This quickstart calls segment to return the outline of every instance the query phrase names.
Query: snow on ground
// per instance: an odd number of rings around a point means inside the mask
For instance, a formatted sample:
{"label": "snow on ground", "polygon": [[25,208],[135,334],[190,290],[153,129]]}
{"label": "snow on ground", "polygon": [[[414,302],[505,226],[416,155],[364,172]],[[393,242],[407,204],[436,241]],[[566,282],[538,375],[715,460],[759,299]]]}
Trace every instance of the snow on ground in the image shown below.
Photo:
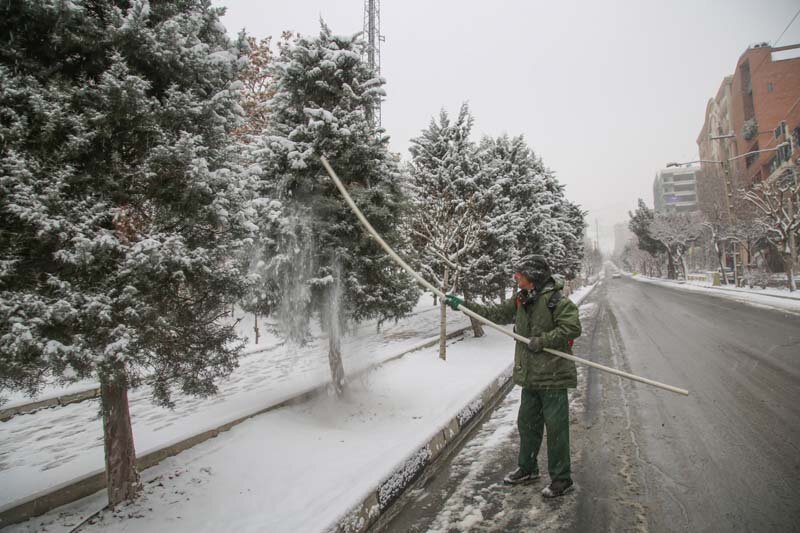
{"label": "snow on ground", "polygon": [[[531,498],[529,502],[520,502],[513,494],[520,494],[519,490],[509,491],[501,483],[502,473],[498,474],[495,465],[504,446],[511,442],[516,449],[517,438],[516,420],[520,402],[520,391],[516,388],[501,403],[493,414],[480,428],[475,437],[470,439],[451,461],[449,475],[454,489],[444,500],[434,520],[425,530],[429,533],[439,533],[514,530],[502,528],[514,524],[520,512],[520,503],[531,523],[538,523],[537,531],[558,530],[558,515],[539,497]],[[569,390],[571,420],[574,425],[582,415],[587,386],[586,367],[578,364],[578,388]],[[587,323],[597,311],[597,303],[591,302],[580,305],[581,320]],[[425,494],[440,489],[430,485],[418,490],[417,502],[424,507]],[[539,464],[546,465],[544,458],[545,443],[543,443]],[[538,494],[539,486],[533,492]],[[546,469],[542,472],[547,477]]]}
{"label": "snow on ground", "polygon": [[[302,349],[286,344],[243,357],[237,370],[221,384],[219,394],[206,399],[176,395],[176,408],[172,410],[153,405],[147,388],[131,391],[129,398],[137,454],[141,455],[278,403],[330,381],[326,339],[317,339]],[[20,415],[0,424],[0,507],[103,468],[102,430],[97,401],[86,401],[66,406],[41,410],[34,414]],[[420,343],[437,337],[439,324],[438,311],[424,295],[415,314],[394,324],[385,324],[380,334],[376,334],[374,323],[362,326],[342,343],[345,371],[355,372],[386,360]],[[448,331],[469,325],[468,319],[460,313],[448,312]]]}
{"label": "snow on ground", "polygon": [[782,292],[775,289],[769,290],[742,288],[714,287],[707,284],[678,282],[671,280],[653,278],[637,275],[629,275],[632,279],[642,282],[649,283],[681,290],[695,292],[736,301],[758,307],[774,309],[800,314],[800,294],[796,298],[794,293]]}
{"label": "snow on ground", "polygon": [[[490,419],[480,430],[479,435],[469,441],[459,453],[454,462],[453,468],[465,470],[466,474],[460,482],[453,494],[449,496],[443,508],[429,528],[427,533],[447,533],[451,531],[468,531],[484,520],[484,508],[488,499],[482,494],[475,494],[476,485],[480,485],[480,480],[485,474],[486,463],[494,456],[496,448],[512,438],[516,430],[516,421],[520,403],[520,395],[517,390],[507,396]],[[486,490],[496,490],[500,484],[489,485]]]}
{"label": "snow on ground", "polygon": [[[439,360],[435,346],[384,364],[351,383],[345,397],[340,400],[326,396],[258,416],[145,472],[146,495],[134,505],[120,508],[116,514],[105,513],[101,521],[87,527],[85,531],[258,531],[287,532],[324,530],[371,491],[474,398],[487,385],[509,370],[514,341],[499,333],[488,329],[484,338],[451,341],[446,362]],[[103,493],[91,497],[28,522],[8,528],[12,531],[65,531],[80,522],[82,514],[104,506]]]}
{"label": "snow on ground", "polygon": [[99,386],[94,380],[82,380],[65,386],[50,384],[43,387],[36,396],[32,398],[24,392],[0,390],[0,398],[7,400],[0,405],[0,409],[11,408],[37,401],[40,401],[94,389]]}

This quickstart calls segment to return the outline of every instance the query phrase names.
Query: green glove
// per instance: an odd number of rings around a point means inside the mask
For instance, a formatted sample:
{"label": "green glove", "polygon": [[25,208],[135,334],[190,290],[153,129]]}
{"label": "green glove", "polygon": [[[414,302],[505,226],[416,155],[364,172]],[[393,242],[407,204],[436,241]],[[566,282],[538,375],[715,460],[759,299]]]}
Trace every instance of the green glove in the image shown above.
{"label": "green glove", "polygon": [[540,352],[544,349],[542,337],[534,337],[530,339],[528,344],[528,348],[534,352]]}
{"label": "green glove", "polygon": [[448,294],[445,299],[445,303],[450,306],[454,310],[458,310],[459,306],[465,301],[457,296]]}

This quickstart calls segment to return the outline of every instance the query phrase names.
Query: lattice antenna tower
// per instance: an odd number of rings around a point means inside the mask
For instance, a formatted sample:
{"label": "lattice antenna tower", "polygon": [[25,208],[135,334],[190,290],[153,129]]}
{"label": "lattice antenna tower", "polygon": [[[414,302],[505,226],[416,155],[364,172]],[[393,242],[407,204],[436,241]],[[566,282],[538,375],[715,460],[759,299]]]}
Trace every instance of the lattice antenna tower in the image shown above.
{"label": "lattice antenna tower", "polygon": [[[363,34],[367,42],[366,53],[368,63],[379,77],[381,72],[380,43],[385,40],[380,31],[380,0],[364,0]],[[371,119],[376,126],[381,127],[381,104],[379,100],[373,111]]]}

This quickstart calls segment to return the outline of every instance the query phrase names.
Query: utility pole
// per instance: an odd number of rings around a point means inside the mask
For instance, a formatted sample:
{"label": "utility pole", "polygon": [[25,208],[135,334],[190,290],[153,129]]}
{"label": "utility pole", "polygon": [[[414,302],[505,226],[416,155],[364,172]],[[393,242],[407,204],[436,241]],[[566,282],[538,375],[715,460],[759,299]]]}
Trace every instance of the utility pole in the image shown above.
{"label": "utility pole", "polygon": [[595,221],[596,225],[596,229],[595,248],[597,250],[599,250],[599,225],[597,217]]}
{"label": "utility pole", "polygon": [[[732,180],[733,178],[733,166],[732,162],[729,158],[730,154],[730,144],[725,150],[721,159],[723,185],[725,197],[725,201],[728,214],[728,220],[731,225],[736,224],[736,219],[735,210],[732,205],[734,192]],[[737,243],[735,239],[730,242],[733,267],[734,282],[735,286],[739,287],[739,267],[737,257]],[[729,134],[715,136],[709,135],[709,139],[718,141],[735,139],[735,134],[731,133]]]}
{"label": "utility pole", "polygon": [[[380,0],[365,0],[364,4],[363,33],[367,42],[366,54],[368,63],[374,72],[376,76],[380,76],[381,68],[380,43],[385,40],[380,31]],[[381,127],[381,105],[379,100],[374,108],[369,118],[373,125]]]}

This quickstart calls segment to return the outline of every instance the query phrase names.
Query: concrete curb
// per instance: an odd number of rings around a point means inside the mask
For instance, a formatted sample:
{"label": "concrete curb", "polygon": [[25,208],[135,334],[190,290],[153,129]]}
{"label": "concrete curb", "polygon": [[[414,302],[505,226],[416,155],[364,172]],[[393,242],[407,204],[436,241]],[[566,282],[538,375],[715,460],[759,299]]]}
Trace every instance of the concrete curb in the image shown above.
{"label": "concrete curb", "polygon": [[458,447],[476,425],[488,414],[492,412],[495,407],[513,387],[511,378],[513,365],[509,365],[503,373],[489,385],[453,418],[433,435],[424,446],[416,450],[397,466],[392,474],[383,480],[356,505],[326,531],[326,533],[362,533],[374,527],[384,527],[402,508],[400,499],[408,493],[408,489],[419,484],[435,473],[444,462]]}
{"label": "concrete curb", "polygon": [[66,405],[91,399],[98,398],[100,394],[100,387],[95,388],[33,402],[28,403],[4,409],[0,409],[0,422],[4,422],[18,415],[26,414],[30,414],[42,409]]}
{"label": "concrete curb", "polygon": [[[105,469],[100,469],[61,484],[47,490],[10,503],[0,508],[0,528],[23,521],[93,494],[106,488]],[[325,393],[328,385],[324,384],[313,388],[283,401],[258,410],[209,430],[165,446],[137,457],[137,465],[140,471],[147,469],[170,457],[217,436],[249,419],[264,413],[309,400],[319,394]],[[352,378],[366,373],[388,362],[402,358],[406,355],[439,344],[439,338],[412,347],[404,352],[354,373]],[[447,335],[448,339],[465,334],[472,326],[468,326],[455,330]]]}

